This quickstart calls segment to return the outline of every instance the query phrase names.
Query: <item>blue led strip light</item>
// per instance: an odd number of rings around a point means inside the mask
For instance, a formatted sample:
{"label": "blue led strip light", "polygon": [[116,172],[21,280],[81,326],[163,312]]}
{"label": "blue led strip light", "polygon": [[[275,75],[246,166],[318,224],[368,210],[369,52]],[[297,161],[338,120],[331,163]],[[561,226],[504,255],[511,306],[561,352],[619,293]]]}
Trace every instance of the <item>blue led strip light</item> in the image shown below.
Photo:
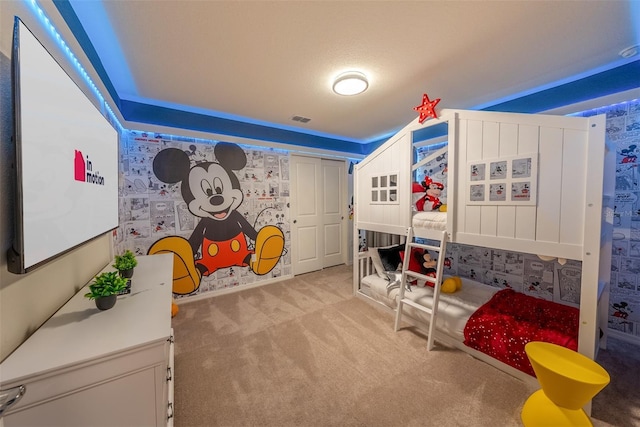
{"label": "blue led strip light", "polygon": [[574,113],[568,114],[568,116],[575,117],[587,117],[599,114],[600,111],[605,110],[609,110],[615,107],[620,106],[624,106],[625,108],[629,105],[635,103],[639,103],[640,99],[636,98],[631,100],[626,101],[598,107],[589,109],[582,111]]}
{"label": "blue led strip light", "polygon": [[124,129],[115,115],[113,111],[104,98],[86,71],[75,56],[70,48],[56,29],[44,12],[39,6],[35,0],[23,0],[30,6],[32,11],[52,37],[58,44],[66,55],[69,62],[73,64],[90,89],[92,90],[106,114],[104,113],[111,121],[111,123],[115,124],[119,132],[122,132]]}

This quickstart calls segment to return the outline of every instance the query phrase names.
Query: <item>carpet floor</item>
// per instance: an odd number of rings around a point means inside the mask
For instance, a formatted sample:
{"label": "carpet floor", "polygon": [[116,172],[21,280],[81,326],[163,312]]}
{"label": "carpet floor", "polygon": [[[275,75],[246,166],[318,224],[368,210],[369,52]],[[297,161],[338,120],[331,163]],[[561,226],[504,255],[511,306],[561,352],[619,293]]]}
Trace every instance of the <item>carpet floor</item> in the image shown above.
{"label": "carpet floor", "polygon": [[[393,316],[352,295],[352,267],[338,266],[272,284],[182,304],[173,324],[175,339],[175,427],[218,426],[519,426],[521,406],[534,389],[530,386],[461,351],[438,343],[433,352],[426,351],[426,337],[419,331],[409,327],[393,332]],[[611,370],[612,382],[594,401],[594,426],[639,426],[638,357],[620,356],[628,344],[615,341],[603,355],[608,371],[610,362],[624,372],[621,379]]]}

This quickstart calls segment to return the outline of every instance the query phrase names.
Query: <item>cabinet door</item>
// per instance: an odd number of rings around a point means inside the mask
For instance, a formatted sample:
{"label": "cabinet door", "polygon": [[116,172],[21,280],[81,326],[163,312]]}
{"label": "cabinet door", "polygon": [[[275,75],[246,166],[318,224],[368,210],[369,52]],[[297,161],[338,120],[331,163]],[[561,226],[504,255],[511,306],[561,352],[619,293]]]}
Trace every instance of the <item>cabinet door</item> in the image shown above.
{"label": "cabinet door", "polygon": [[69,427],[104,426],[156,426],[165,424],[167,419],[157,420],[155,369],[149,368],[114,380],[105,382],[74,393],[54,398],[50,401],[4,416],[4,427],[21,426],[49,426],[53,425]]}

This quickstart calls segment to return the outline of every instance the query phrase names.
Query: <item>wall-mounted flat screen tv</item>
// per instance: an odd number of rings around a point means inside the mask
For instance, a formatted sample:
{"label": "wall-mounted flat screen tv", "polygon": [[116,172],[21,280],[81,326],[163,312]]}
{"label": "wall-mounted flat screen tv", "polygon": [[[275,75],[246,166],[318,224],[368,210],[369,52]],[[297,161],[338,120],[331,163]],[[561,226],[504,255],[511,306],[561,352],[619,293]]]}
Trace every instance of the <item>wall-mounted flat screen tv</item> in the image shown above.
{"label": "wall-mounted flat screen tv", "polygon": [[118,132],[21,20],[15,17],[12,59],[12,82],[15,126],[14,135],[16,154],[16,194],[15,233],[13,246],[8,252],[8,270],[14,273],[26,273],[96,237],[116,228],[118,224]]}

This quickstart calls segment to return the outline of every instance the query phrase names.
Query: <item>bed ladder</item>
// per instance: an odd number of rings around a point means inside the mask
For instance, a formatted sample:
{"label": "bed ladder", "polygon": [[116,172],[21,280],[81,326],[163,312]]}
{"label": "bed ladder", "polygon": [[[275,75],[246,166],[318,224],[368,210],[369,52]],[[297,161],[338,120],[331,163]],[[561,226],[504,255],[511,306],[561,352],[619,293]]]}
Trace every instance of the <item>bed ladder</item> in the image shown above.
{"label": "bed ladder", "polygon": [[[448,238],[447,232],[443,231],[440,240],[439,238],[440,246],[427,245],[414,242],[413,228],[409,227],[407,231],[407,235],[404,258],[402,268],[401,283],[396,312],[394,331],[398,331],[403,313],[403,306],[406,304],[430,315],[427,346],[427,350],[431,351],[433,347],[435,330],[440,292],[443,275],[444,262],[446,253],[446,246]],[[415,272],[409,270],[409,263],[412,248],[419,248],[437,252],[438,256],[436,266],[436,276],[435,278]],[[405,291],[408,285],[408,277],[424,280],[434,284],[433,303],[432,309],[415,302],[409,298],[405,298]]]}

